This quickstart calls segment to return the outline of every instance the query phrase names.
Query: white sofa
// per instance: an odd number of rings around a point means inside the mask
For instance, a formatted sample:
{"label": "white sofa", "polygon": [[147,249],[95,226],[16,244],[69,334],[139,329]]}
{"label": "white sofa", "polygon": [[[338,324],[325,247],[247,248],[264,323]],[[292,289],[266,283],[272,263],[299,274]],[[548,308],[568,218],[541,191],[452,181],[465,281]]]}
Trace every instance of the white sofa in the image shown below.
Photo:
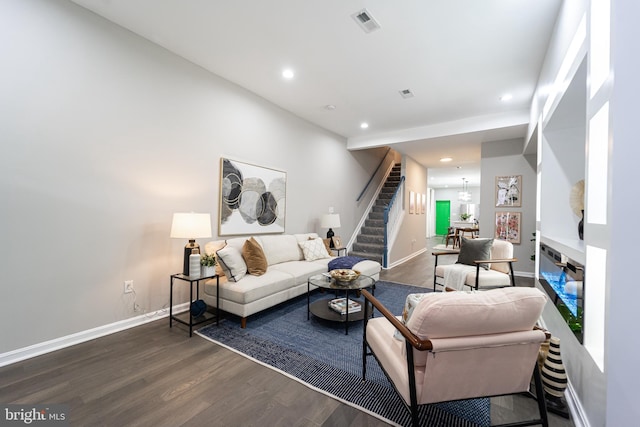
{"label": "white sofa", "polygon": [[[246,318],[251,315],[302,294],[307,291],[307,281],[310,276],[328,271],[328,263],[336,257],[331,257],[307,261],[299,243],[319,236],[315,233],[252,236],[260,245],[265,255],[268,266],[265,274],[259,276],[247,274],[236,282],[229,280],[220,269],[220,288],[219,309],[241,317],[241,328],[246,328]],[[222,240],[205,244],[205,253],[215,252],[226,246],[234,248],[241,252],[244,244],[251,236]],[[371,260],[362,260],[352,268],[378,281],[381,267],[379,263]],[[204,282],[204,292],[200,294],[208,305],[216,307],[216,279]]]}

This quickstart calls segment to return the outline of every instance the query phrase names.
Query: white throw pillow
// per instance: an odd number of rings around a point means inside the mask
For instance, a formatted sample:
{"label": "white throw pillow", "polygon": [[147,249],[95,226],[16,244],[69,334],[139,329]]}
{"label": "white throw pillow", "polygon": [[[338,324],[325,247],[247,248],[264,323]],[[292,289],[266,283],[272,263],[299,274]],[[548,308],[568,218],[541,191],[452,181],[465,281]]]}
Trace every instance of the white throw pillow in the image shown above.
{"label": "white throw pillow", "polygon": [[330,256],[327,251],[323,241],[319,238],[315,239],[309,240],[298,243],[303,252],[306,261],[313,261],[319,259],[329,258]]}
{"label": "white throw pillow", "polygon": [[225,275],[230,281],[236,282],[243,278],[247,273],[247,267],[241,253],[241,252],[237,249],[228,245],[216,252],[216,256]]}

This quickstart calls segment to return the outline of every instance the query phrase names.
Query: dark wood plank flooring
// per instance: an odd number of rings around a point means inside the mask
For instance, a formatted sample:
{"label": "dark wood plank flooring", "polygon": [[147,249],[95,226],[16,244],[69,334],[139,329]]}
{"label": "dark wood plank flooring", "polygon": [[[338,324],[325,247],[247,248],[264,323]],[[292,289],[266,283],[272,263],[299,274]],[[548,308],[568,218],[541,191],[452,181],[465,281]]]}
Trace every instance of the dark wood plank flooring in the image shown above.
{"label": "dark wood plank flooring", "polygon": [[[187,330],[180,324],[169,330],[167,318],[141,326],[0,368],[0,403],[43,404],[63,403],[69,405],[69,418],[72,426],[324,426],[383,426],[387,424],[374,417],[309,388],[285,376],[197,336],[189,339]],[[395,268],[382,272],[380,279],[431,287],[433,260],[429,252]],[[534,400],[521,396],[496,398],[492,399],[492,419],[495,424],[535,415],[536,407]],[[555,427],[573,426],[570,421],[550,414],[551,425]]]}

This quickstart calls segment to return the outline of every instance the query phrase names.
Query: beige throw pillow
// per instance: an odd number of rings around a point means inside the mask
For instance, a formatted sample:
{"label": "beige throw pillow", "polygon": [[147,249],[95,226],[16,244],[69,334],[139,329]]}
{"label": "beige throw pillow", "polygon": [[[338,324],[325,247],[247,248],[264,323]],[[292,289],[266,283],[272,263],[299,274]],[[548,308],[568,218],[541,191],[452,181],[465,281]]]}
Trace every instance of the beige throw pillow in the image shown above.
{"label": "beige throw pillow", "polygon": [[304,254],[305,261],[313,261],[319,259],[329,258],[330,256],[325,247],[325,245],[321,238],[316,238],[318,239],[309,240],[298,243]]}
{"label": "beige throw pillow", "polygon": [[325,246],[327,253],[330,254],[332,253],[330,245],[331,244],[331,240],[330,238],[329,238],[322,239],[322,240]]}
{"label": "beige throw pillow", "polygon": [[244,243],[242,250],[242,256],[247,266],[247,270],[250,275],[260,276],[266,273],[268,264],[263,250],[259,243],[252,237]]}

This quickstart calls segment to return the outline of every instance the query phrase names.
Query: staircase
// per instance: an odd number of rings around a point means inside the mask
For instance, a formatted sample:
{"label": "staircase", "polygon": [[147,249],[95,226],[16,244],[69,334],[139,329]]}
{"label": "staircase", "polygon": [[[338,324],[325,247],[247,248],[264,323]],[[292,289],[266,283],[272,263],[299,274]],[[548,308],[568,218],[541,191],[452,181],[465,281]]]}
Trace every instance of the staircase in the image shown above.
{"label": "staircase", "polygon": [[376,261],[382,264],[383,253],[384,249],[384,210],[389,203],[401,180],[401,165],[397,164],[394,166],[378,196],[378,197],[357,237],[355,242],[349,255],[359,257]]}

